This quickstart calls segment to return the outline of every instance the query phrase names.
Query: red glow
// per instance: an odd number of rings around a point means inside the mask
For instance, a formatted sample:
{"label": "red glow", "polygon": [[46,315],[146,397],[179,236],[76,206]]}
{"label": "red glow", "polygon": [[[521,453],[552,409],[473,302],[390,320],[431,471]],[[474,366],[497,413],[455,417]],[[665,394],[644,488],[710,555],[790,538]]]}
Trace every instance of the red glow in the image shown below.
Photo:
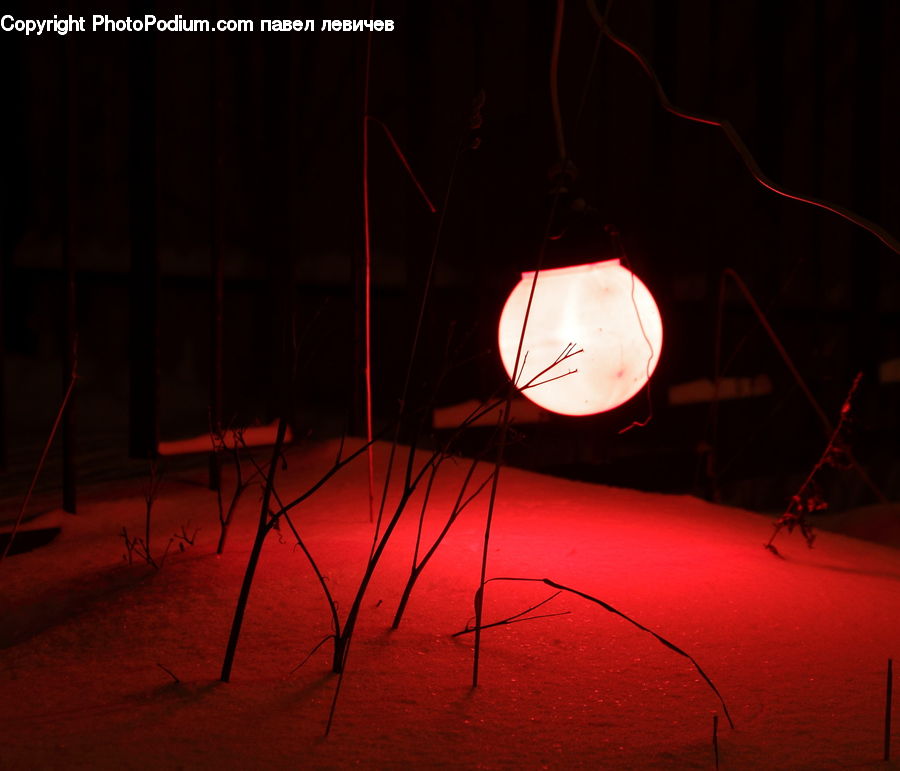
{"label": "red glow", "polygon": [[[656,366],[662,346],[662,323],[655,301],[646,286],[630,271],[615,260],[541,271],[538,276],[521,350],[518,377],[513,375],[534,273],[525,273],[508,298],[501,315],[498,332],[500,354],[507,372],[530,400],[547,410],[564,415],[587,415],[611,410],[633,397],[646,383]],[[570,345],[580,352],[553,366]]]}

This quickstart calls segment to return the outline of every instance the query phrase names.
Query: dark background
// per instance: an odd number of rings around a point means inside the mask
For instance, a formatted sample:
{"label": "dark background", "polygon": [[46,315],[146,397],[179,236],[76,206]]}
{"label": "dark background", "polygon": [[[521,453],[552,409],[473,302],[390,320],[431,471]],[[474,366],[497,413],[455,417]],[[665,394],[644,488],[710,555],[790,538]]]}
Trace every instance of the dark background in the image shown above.
{"label": "dark background", "polygon": [[[4,495],[23,492],[57,410],[66,376],[67,313],[78,327],[78,385],[73,420],[80,479],[95,483],[127,472],[126,457],[151,455],[155,430],[166,440],[204,432],[210,420],[211,254],[221,255],[225,281],[222,419],[241,425],[274,419],[287,389],[295,395],[294,426],[315,438],[362,431],[360,304],[363,255],[361,127],[367,36],[364,32],[259,32],[259,18],[369,19],[369,3],[293,2],[259,7],[221,1],[202,4],[5,4],[3,11],[21,18],[90,13],[254,19],[256,33],[144,33],[2,34],[2,318]],[[772,395],[722,403],[711,471],[709,405],[668,405],[670,385],[713,376],[716,305],[722,269],[732,267],[743,277],[829,416],[835,419],[855,373],[865,373],[853,410],[852,448],[887,497],[897,497],[898,384],[883,376],[882,363],[900,357],[900,258],[869,234],[826,212],[780,198],[756,184],[719,130],[675,119],[660,108],[651,83],[630,56],[599,37],[583,2],[568,2],[561,44],[560,99],[569,152],[579,172],[571,190],[594,210],[590,216],[563,210],[553,223],[547,265],[587,262],[612,256],[603,225],[619,228],[635,270],[656,295],[667,337],[652,389],[653,419],[646,428],[617,432],[648,412],[645,398],[605,415],[522,426],[510,461],[538,469],[616,484],[710,495],[747,506],[780,508],[815,462],[826,441],[816,416],[743,299],[729,288],[722,331],[727,376],[770,376]],[[393,18],[397,29],[372,37],[370,113],[389,126],[426,191],[446,214],[424,334],[425,356],[412,388],[424,392],[449,345],[455,368],[437,398],[440,405],[486,396],[503,380],[493,338],[500,307],[521,271],[533,270],[550,209],[555,148],[548,85],[554,2],[424,2],[376,3],[375,18]],[[617,0],[609,16],[612,28],[648,56],[675,104],[730,119],[768,175],[800,193],[830,199],[900,233],[900,110],[900,5],[887,1],[796,2]],[[371,125],[375,415],[381,424],[396,411],[422,284],[440,218],[426,209],[378,125]],[[828,476],[829,498],[838,508],[877,499],[853,471]],[[285,321],[292,313],[300,342],[301,381],[290,390],[283,354]],[[47,489],[60,485],[59,440],[41,481]],[[483,90],[482,126],[470,131],[473,99]],[[68,258],[74,277],[74,304],[66,305]]]}

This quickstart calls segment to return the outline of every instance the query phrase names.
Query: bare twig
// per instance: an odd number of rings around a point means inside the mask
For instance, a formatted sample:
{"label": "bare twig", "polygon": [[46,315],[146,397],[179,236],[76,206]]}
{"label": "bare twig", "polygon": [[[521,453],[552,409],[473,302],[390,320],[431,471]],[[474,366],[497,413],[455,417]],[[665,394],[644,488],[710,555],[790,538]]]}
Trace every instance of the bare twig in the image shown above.
{"label": "bare twig", "polygon": [[496,577],[486,580],[476,594],[476,609],[481,599],[478,595],[483,593],[483,588],[488,583],[496,581],[509,581],[543,583],[553,588],[576,595],[600,606],[609,612],[622,618],[629,623],[652,636],[663,645],[679,655],[687,658],[718,698],[730,726],[735,728],[726,704],[718,689],[693,656],[689,654],[656,632],[640,623],[602,600],[579,590],[569,587],[547,578],[513,577]]}
{"label": "bare twig", "polygon": [[144,540],[148,557],[151,550],[151,518],[153,506],[158,496],[161,483],[161,478],[159,474],[156,460],[151,460],[150,471],[150,481],[145,493],[145,535]]}
{"label": "bare twig", "polygon": [[283,413],[279,421],[268,473],[265,479],[265,486],[257,531],[236,607],[232,626],[226,650],[221,676],[223,682],[229,681],[246,606],[262,547],[270,528],[269,503],[275,482],[275,475],[287,428],[287,418]]}
{"label": "bare twig", "polygon": [[30,484],[21,506],[9,537],[0,555],[0,563],[4,560],[9,552],[20,527],[38,479],[45,463],[49,451],[69,402],[72,396],[77,379],[77,358],[75,358],[69,384],[59,409],[37,465]]}
{"label": "bare twig", "polygon": [[159,662],[157,662],[156,665],[170,676],[176,684],[180,684],[181,682],[180,680],[170,669]]}
{"label": "bare twig", "polygon": [[[481,459],[475,457],[470,465],[452,510],[444,526],[425,555],[417,562],[419,540],[417,536],[416,552],[410,577],[402,594],[392,625],[393,630],[398,628],[414,587],[419,577],[430,560],[436,552],[445,537],[460,514],[483,490],[493,478],[494,470],[482,482],[474,493],[464,498],[473,475]],[[421,534],[422,520],[420,516],[419,532]]]}
{"label": "bare twig", "polygon": [[[126,551],[125,559],[132,566],[135,555],[156,570],[161,570],[173,543],[179,538],[192,544],[198,530],[188,539],[185,527],[182,525],[182,536],[174,535],[170,537],[163,553],[158,559],[152,553],[151,535],[152,511],[159,494],[162,478],[158,471],[157,462],[154,458],[151,462],[150,471],[150,479],[144,494],[145,505],[144,528],[144,535],[131,537],[128,533],[127,528],[123,526],[121,534],[125,543]],[[183,551],[183,541],[180,545]]]}
{"label": "bare twig", "polygon": [[[535,616],[526,615],[556,598],[562,591],[558,591],[543,600],[518,613],[504,619],[484,625],[480,628],[485,629],[517,623],[524,621],[553,617],[561,615],[567,615],[571,611],[566,611],[549,614],[543,614]],[[476,627],[467,624],[465,628],[453,634],[452,637],[456,637],[475,632]]]}
{"label": "bare twig", "polygon": [[792,496],[784,512],[775,523],[773,533],[764,547],[777,556],[781,556],[774,544],[775,539],[785,526],[790,534],[795,528],[799,528],[809,547],[813,547],[815,536],[811,523],[807,519],[805,515],[827,509],[827,503],[822,495],[816,482],[816,476],[825,467],[845,467],[849,461],[849,447],[846,442],[846,430],[851,411],[852,399],[863,376],[861,372],[856,375],[842,406],[838,423],[833,430],[825,449],[808,475],[796,494]]}
{"label": "bare twig", "polygon": [[328,641],[334,638],[334,633],[323,637],[291,671],[291,675],[304,666],[307,661]]}
{"label": "bare twig", "polygon": [[[528,621],[537,620],[571,614],[571,610],[559,612],[535,615],[522,618],[506,619],[500,621],[484,624],[479,629],[484,630],[500,626],[505,626]],[[462,630],[455,632],[450,636],[457,637],[476,632],[477,627],[473,626],[468,626]]]}
{"label": "bare twig", "polygon": [[[480,128],[482,122],[481,111],[486,97],[482,90],[475,98],[467,125],[461,134],[453,157],[439,215],[418,308],[418,313],[399,402],[400,409],[386,468],[370,558],[374,552],[380,531],[393,469],[401,424],[408,411],[411,379],[417,360],[421,333],[430,296],[433,277],[442,240],[448,210],[460,160],[466,152],[477,148],[477,143],[472,143],[472,132]],[[368,154],[368,137],[365,128],[368,124],[369,57],[371,52],[371,35],[367,49],[366,88],[364,99],[364,156]],[[369,249],[368,198],[368,182],[364,178],[364,192],[366,212],[366,248]],[[420,192],[432,212],[436,213],[435,208],[417,183]],[[369,279],[370,260],[367,251],[367,283]],[[394,147],[402,159],[399,147],[394,142]],[[393,138],[382,123],[392,143]],[[409,175],[415,180],[407,163]],[[371,405],[369,405],[369,420],[371,420]],[[370,365],[367,352],[366,367]],[[370,426],[368,439],[372,439]],[[372,476],[370,455],[370,481]]]}
{"label": "bare twig", "polygon": [[[479,406],[461,424],[443,446],[432,452],[418,471],[414,473],[413,468],[416,449],[414,440],[409,449],[404,485],[400,499],[391,518],[388,522],[378,543],[371,555],[344,624],[341,634],[336,637],[333,664],[333,669],[339,676],[332,703],[326,728],[326,736],[330,732],[346,669],[346,665],[355,627],[367,589],[379,561],[411,497],[426,474],[448,454],[448,449],[456,439],[484,408]],[[282,513],[288,508],[283,506]]]}
{"label": "bare twig", "polygon": [[201,528],[194,528],[192,533],[188,536],[188,530],[190,527],[190,521],[185,525],[180,525],[180,533],[174,533],[172,536],[173,539],[179,542],[179,547],[181,551],[184,551],[185,545],[194,546],[196,537]]}
{"label": "bare twig", "polygon": [[[306,557],[322,589],[332,617],[333,633],[326,638],[334,638],[341,634],[341,626],[337,608],[337,604],[332,595],[325,578],[318,565],[299,533],[290,516],[287,512],[283,512],[283,516],[295,538],[297,544]],[[272,493],[281,511],[283,509],[283,504],[278,494],[277,489],[273,487]],[[252,463],[256,463],[251,456]]]}
{"label": "bare twig", "polygon": [[[719,290],[719,317],[723,313],[724,303],[725,279],[730,278],[746,300],[787,368],[819,419],[825,438],[833,435],[835,429],[822,406],[815,397],[790,355],[760,306],[739,274],[731,268],[725,268],[722,273]],[[888,502],[886,496],[855,457],[852,451],[847,447],[846,452],[847,459],[856,471],[860,478],[878,499],[882,503]],[[721,320],[717,326],[716,341],[715,366],[716,372],[714,398],[712,405],[713,444],[716,445],[718,392],[720,373]]]}
{"label": "bare twig", "polygon": [[[217,456],[226,452],[230,457],[235,473],[235,480],[231,498],[226,511],[224,508],[222,494],[222,484],[220,479],[216,489],[218,511],[220,526],[220,534],[216,552],[219,556],[223,553],[231,523],[236,509],[243,494],[261,472],[258,465],[252,474],[244,477],[241,453],[252,459],[252,453],[245,440],[243,427],[231,429],[227,432],[211,428],[211,435]],[[226,440],[227,434],[231,436],[231,444]]]}
{"label": "bare twig", "polygon": [[[526,332],[539,276],[543,266],[547,245],[564,186],[561,179],[555,188],[542,239],[538,250],[535,268],[522,322],[513,370],[513,376],[508,386],[499,425],[499,435],[485,524],[479,586],[475,604],[476,625],[473,655],[472,686],[477,687],[481,649],[480,640],[483,608],[482,603],[483,589],[486,578],[491,532],[500,476],[511,423],[511,412],[514,389],[520,375],[520,361],[524,372],[523,352],[527,359],[527,352],[524,348]],[[563,16],[563,0],[558,0],[551,56],[551,94],[555,94],[557,86],[557,64],[559,55]],[[566,155],[564,142],[560,141],[560,170],[566,170],[569,161]],[[555,366],[569,358],[575,345],[570,344],[550,367]],[[562,138],[561,121],[557,121],[558,137]],[[531,380],[530,384],[540,383],[540,374]]]}

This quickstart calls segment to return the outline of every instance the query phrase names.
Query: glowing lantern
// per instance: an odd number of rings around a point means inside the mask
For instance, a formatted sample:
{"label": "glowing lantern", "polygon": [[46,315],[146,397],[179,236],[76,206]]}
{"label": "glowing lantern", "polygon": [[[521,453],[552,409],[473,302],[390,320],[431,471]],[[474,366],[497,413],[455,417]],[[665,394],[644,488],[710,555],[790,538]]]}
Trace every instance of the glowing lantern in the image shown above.
{"label": "glowing lantern", "polygon": [[[500,320],[498,333],[501,358],[509,376],[530,400],[552,412],[569,415],[588,415],[610,410],[626,402],[645,385],[656,366],[662,346],[662,323],[656,303],[646,286],[616,259],[596,263],[540,271],[525,332],[517,377],[513,373],[534,272],[525,273],[506,301]],[[567,352],[582,351],[556,363]]]}

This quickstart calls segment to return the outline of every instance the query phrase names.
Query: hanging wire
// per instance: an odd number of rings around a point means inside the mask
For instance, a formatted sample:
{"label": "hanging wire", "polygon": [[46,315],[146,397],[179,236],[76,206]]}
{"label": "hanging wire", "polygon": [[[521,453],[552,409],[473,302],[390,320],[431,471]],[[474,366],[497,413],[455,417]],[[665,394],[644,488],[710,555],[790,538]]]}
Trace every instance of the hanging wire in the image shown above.
{"label": "hanging wire", "polygon": [[634,420],[628,425],[619,430],[617,434],[623,434],[634,428],[644,428],[653,420],[653,406],[651,386],[652,365],[656,352],[652,342],[644,326],[635,296],[635,282],[636,278],[628,255],[619,232],[613,225],[606,225],[605,229],[613,243],[620,260],[628,270],[630,274],[630,297],[641,333],[648,347],[648,355],[645,365],[645,375],[646,379],[644,387],[647,404],[647,416],[641,420]]}
{"label": "hanging wire", "polygon": [[549,80],[550,96],[556,139],[562,172],[564,171],[568,158],[559,100],[559,82],[558,73],[561,35],[563,24],[565,4],[563,0],[557,0],[551,56]]}
{"label": "hanging wire", "polygon": [[[582,91],[579,104],[573,124],[572,133],[573,144],[577,138],[580,125],[587,102],[588,95],[592,84],[603,36],[603,29],[599,28],[592,52],[591,61]],[[613,4],[613,0],[608,0],[604,9],[604,17],[608,18]]]}
{"label": "hanging wire", "polygon": [[[564,0],[558,0],[556,13],[550,71],[550,84],[551,106],[560,160],[560,174],[575,170],[568,157],[558,92],[558,78],[559,58],[564,12]],[[647,403],[647,416],[641,420],[636,420],[617,432],[621,434],[637,427],[644,427],[650,423],[653,417],[652,393],[650,383],[651,365],[656,352],[644,328],[634,293],[634,275],[631,262],[624,247],[619,231],[612,225],[607,224],[604,228],[612,240],[616,251],[622,262],[631,273],[631,299],[641,332],[648,346],[649,353],[646,365],[647,382],[645,388]],[[582,91],[573,127],[573,138],[577,133],[587,101],[589,90],[594,74],[601,44],[606,28],[600,25],[593,49],[591,61]],[[604,18],[608,17],[613,5],[613,0],[607,0],[604,10]],[[550,239],[557,240],[563,236],[559,235]]]}
{"label": "hanging wire", "polygon": [[658,77],[645,56],[632,46],[614,34],[597,8],[595,0],[587,0],[587,6],[592,18],[608,39],[635,59],[653,84],[660,104],[667,112],[686,120],[716,127],[720,129],[740,156],[745,166],[758,183],[769,190],[785,198],[821,208],[845,219],[870,233],[896,254],[900,255],[900,241],[879,225],[844,207],[818,198],[801,196],[775,183],[764,174],[743,140],[728,120],[702,115],[679,108],[670,101]]}

